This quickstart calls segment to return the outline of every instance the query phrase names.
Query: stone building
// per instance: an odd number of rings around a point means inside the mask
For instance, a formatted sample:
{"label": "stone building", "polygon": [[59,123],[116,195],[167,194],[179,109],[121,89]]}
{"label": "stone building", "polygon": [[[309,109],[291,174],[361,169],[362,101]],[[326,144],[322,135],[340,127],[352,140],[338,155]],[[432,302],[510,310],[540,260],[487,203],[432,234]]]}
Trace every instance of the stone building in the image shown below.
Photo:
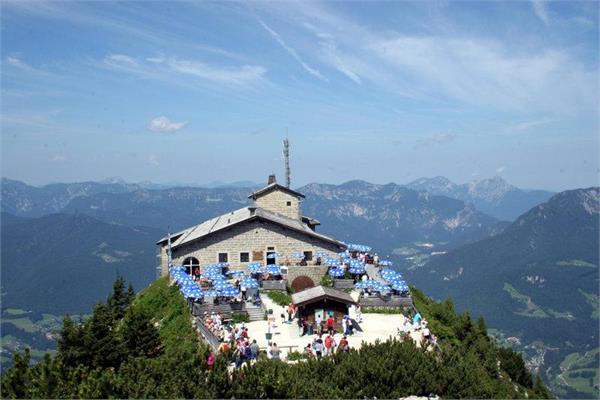
{"label": "stone building", "polygon": [[[315,265],[317,253],[325,253],[331,257],[346,249],[346,244],[316,232],[316,226],[320,224],[317,220],[302,215],[301,204],[304,195],[281,185],[276,182],[275,176],[271,174],[266,187],[250,194],[251,205],[214,218],[170,236],[172,260],[174,265],[183,265],[190,271],[203,266],[220,262],[230,263],[230,268],[243,270],[247,263],[256,261],[266,264],[278,263],[289,267],[282,269],[285,278],[297,289],[313,286],[326,272],[328,268]],[[169,240],[166,236],[157,242],[160,252],[161,275],[166,275],[168,270],[168,254]],[[303,253],[308,266],[295,265],[297,260],[292,257],[292,253]],[[277,259],[268,256],[272,253],[279,253]]]}

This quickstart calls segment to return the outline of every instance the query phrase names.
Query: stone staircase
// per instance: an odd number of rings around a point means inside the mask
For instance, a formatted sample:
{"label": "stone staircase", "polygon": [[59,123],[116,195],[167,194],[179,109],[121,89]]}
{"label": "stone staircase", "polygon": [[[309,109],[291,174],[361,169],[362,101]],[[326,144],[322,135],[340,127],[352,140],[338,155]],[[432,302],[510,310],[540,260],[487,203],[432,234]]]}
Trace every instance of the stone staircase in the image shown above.
{"label": "stone staircase", "polygon": [[251,321],[261,321],[265,319],[265,313],[262,307],[254,305],[255,304],[250,303],[246,303],[246,311],[249,317],[250,322]]}

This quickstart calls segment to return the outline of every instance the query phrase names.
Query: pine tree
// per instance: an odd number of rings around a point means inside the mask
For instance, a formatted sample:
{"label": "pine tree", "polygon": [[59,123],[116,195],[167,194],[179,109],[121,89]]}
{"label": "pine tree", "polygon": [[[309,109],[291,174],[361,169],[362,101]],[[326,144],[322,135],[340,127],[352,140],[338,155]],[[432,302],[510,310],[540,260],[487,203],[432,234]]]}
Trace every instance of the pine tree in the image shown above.
{"label": "pine tree", "polygon": [[141,311],[130,308],[126,313],[123,322],[121,333],[126,351],[130,355],[135,356],[156,357],[160,352],[160,340],[158,332],[154,326],[150,317]]}
{"label": "pine tree", "polygon": [[[132,294],[125,291],[125,281],[123,277],[119,274],[116,279],[113,285],[113,290],[108,299],[107,302],[109,308],[112,313],[115,320],[123,318],[126,309],[129,304],[133,298]],[[131,288],[132,292],[133,290],[132,286]]]}
{"label": "pine tree", "polygon": [[84,337],[84,346],[88,349],[91,356],[89,366],[93,368],[110,368],[108,367],[118,368],[123,358],[123,348],[119,337],[116,333],[113,309],[105,304],[97,304],[93,313],[86,325],[86,331]]}
{"label": "pine tree", "polygon": [[1,394],[3,398],[26,398],[30,397],[27,392],[29,381],[28,377],[29,373],[29,365],[31,357],[29,348],[26,348],[23,354],[16,353],[13,357],[13,367],[8,370],[2,377]]}
{"label": "pine tree", "polygon": [[58,352],[63,363],[67,367],[73,367],[80,364],[86,364],[89,360],[89,354],[84,341],[85,327],[83,323],[76,324],[68,314],[63,319],[63,324],[58,341]]}

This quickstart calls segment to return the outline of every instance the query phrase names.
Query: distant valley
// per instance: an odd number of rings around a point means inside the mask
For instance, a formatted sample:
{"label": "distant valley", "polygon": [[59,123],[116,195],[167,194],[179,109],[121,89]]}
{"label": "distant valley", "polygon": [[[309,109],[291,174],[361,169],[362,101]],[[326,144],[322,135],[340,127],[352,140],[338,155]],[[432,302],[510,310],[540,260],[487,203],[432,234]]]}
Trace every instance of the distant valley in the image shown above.
{"label": "distant valley", "polygon": [[600,213],[600,190],[595,188],[562,192],[525,213],[498,235],[451,250],[447,253],[431,258],[422,267],[407,271],[411,281],[431,295],[439,299],[452,298],[458,309],[471,311],[473,315],[484,315],[489,326],[498,330],[497,335],[502,340],[512,339],[507,341],[528,354],[531,366],[539,370],[550,383],[556,394],[565,397],[598,396],[598,295],[599,235],[598,220]]}

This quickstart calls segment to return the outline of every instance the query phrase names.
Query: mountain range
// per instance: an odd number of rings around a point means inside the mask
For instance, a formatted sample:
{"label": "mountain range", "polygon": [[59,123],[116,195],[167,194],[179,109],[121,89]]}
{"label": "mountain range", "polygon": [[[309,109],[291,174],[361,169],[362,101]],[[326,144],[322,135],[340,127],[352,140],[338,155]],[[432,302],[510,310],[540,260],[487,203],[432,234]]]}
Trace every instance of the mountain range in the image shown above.
{"label": "mountain range", "polygon": [[[338,185],[312,183],[296,190],[307,196],[302,206],[304,214],[320,220],[319,231],[342,240],[369,244],[383,256],[389,255],[408,280],[435,298],[442,299],[451,296],[459,309],[485,316],[496,337],[526,353],[531,366],[538,369],[559,395],[573,397],[596,395],[598,355],[598,188],[562,192],[553,196],[550,192],[520,190],[497,178],[458,186],[444,178],[417,180],[408,185],[389,184],[383,185],[354,180]],[[31,312],[38,315],[85,312],[107,292],[117,272],[133,282],[136,289],[144,288],[155,276],[155,241],[168,231],[173,232],[246,205],[252,188],[228,187],[210,188],[128,183],[115,179],[104,182],[60,183],[35,187],[14,180],[2,179],[2,308],[4,312]],[[25,318],[19,318],[21,338],[35,334]],[[16,318],[9,327],[15,332]]]}
{"label": "mountain range", "polygon": [[473,204],[477,209],[498,219],[511,221],[533,207],[549,199],[554,193],[542,190],[524,190],[511,185],[499,176],[482,180],[476,180],[463,184],[456,184],[444,177],[439,176],[432,178],[420,178],[406,185],[410,189],[427,192],[432,194],[445,196],[461,200],[469,204]]}
{"label": "mountain range", "polygon": [[[474,315],[485,315],[488,325],[501,331],[503,336],[516,338],[520,348],[531,353],[532,366],[538,369],[553,386],[557,394],[568,397],[597,396],[599,390],[593,388],[598,381],[598,326],[599,244],[600,188],[590,188],[562,192],[525,213],[498,235],[465,245],[434,258],[411,274],[410,279],[417,286],[439,299],[451,297],[458,309],[471,311]],[[577,382],[583,393],[574,391],[563,382]],[[575,361],[589,356],[592,360],[579,366]],[[590,379],[589,386],[577,381]]]}

